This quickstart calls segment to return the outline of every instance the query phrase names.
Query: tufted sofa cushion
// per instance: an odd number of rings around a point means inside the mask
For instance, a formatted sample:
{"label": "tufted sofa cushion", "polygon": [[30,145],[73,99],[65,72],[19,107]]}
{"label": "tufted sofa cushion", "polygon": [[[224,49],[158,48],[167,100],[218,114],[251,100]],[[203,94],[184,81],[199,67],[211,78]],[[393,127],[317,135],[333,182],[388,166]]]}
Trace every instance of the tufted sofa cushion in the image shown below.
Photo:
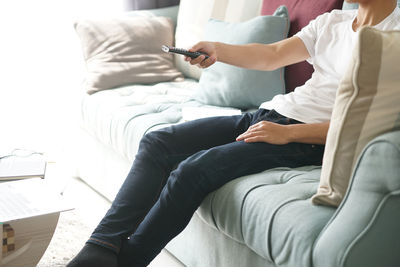
{"label": "tufted sofa cushion", "polygon": [[[155,85],[140,85],[126,86],[111,90],[106,90],[98,92],[96,94],[84,96],[81,105],[81,127],[103,144],[110,147],[131,162],[132,162],[138,149],[139,143],[143,135],[150,131],[165,127],[182,121],[182,107],[199,107],[212,108],[211,115],[224,109],[199,103],[191,99],[194,92],[198,86],[198,82],[187,78],[184,82],[169,82],[159,83]],[[193,116],[202,115],[202,114],[193,114]]]}
{"label": "tufted sofa cushion", "polygon": [[172,82],[160,83],[153,86],[139,85],[122,87],[117,89],[101,91],[92,95],[88,95],[83,98],[81,110],[81,120],[83,128],[102,143],[111,147],[126,158],[132,161],[136,153],[142,136],[147,132],[157,127],[164,127],[181,121],[181,114],[180,109],[185,105],[196,105],[191,102],[187,103],[196,85],[195,81],[187,80],[183,82]]}
{"label": "tufted sofa cushion", "polygon": [[262,257],[274,263],[278,266],[311,266],[311,259],[313,244],[321,231],[334,213],[334,208],[312,205],[310,198],[317,189],[320,175],[320,167],[309,166],[295,169],[283,168],[277,168],[253,175],[246,176],[232,181],[208,196],[204,201],[198,211],[199,216],[208,224],[233,239],[247,246]]}

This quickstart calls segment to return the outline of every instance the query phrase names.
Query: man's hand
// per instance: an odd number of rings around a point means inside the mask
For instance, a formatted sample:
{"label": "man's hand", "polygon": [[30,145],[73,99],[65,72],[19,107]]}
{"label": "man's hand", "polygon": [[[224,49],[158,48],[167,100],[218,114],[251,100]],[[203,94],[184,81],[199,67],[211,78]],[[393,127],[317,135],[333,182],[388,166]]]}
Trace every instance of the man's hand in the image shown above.
{"label": "man's hand", "polygon": [[283,125],[267,121],[261,121],[249,127],[247,131],[240,135],[235,139],[238,141],[244,141],[248,143],[257,142],[264,142],[272,144],[281,145],[287,144],[291,142],[288,125]]}
{"label": "man's hand", "polygon": [[204,55],[198,56],[199,57],[193,59],[190,57],[185,57],[185,61],[189,61],[188,62],[193,65],[196,65],[201,68],[206,68],[214,64],[217,60],[217,51],[216,44],[212,42],[199,42],[191,48],[188,50],[191,52],[201,52],[206,53],[209,57],[209,58],[205,60],[205,56]]}
{"label": "man's hand", "polygon": [[317,123],[309,124],[295,124],[283,125],[267,121],[262,121],[249,127],[247,131],[237,137],[236,141],[244,141],[249,143],[254,142],[266,142],[272,144],[280,145],[287,144],[292,142],[296,142],[310,144],[325,144],[330,122]]}

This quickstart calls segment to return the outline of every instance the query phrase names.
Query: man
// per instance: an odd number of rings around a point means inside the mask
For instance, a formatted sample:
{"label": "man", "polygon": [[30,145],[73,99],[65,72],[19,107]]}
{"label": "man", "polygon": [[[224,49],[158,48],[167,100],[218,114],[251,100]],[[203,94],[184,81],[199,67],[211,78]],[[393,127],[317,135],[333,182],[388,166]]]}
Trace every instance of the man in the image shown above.
{"label": "man", "polygon": [[321,163],[330,118],[337,88],[346,66],[357,37],[357,31],[363,26],[373,26],[382,30],[400,29],[400,10],[396,5],[396,0],[352,0],[360,5],[358,11],[335,11],[321,15],[295,36],[273,44],[230,45],[221,43],[201,42],[195,45],[190,51],[201,51],[210,55],[208,60],[203,55],[195,59],[185,58],[190,64],[205,68],[218,61],[245,68],[261,70],[271,70],[306,60],[314,65],[315,71],[311,79],[303,86],[288,94],[276,96],[273,100],[263,103],[258,111],[238,116],[208,118],[177,125],[147,134],[143,137],[133,166],[111,207],[82,250],[68,266],[108,266],[147,266],[151,261],[171,239],[183,230],[206,195],[233,179],[279,166],[296,167]]}

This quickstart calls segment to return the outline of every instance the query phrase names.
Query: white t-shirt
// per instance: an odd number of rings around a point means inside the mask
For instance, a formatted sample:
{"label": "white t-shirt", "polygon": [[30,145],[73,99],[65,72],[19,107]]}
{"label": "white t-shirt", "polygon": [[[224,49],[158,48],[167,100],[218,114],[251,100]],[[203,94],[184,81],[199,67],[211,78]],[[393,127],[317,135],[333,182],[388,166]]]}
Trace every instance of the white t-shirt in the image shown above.
{"label": "white t-shirt", "polygon": [[[307,123],[316,123],[325,122],[330,120],[337,89],[340,81],[345,72],[357,38],[358,33],[353,31],[352,24],[357,15],[357,10],[333,10],[332,12],[323,14],[311,22],[299,32],[295,35],[301,39],[305,45],[311,57],[307,61],[312,64],[315,70],[311,78],[302,86],[296,88],[293,92],[283,95],[277,95],[270,101],[262,103],[260,108],[269,109],[274,109],[279,113],[290,118]],[[374,28],[382,30],[400,30],[400,10],[397,6],[394,11]]]}

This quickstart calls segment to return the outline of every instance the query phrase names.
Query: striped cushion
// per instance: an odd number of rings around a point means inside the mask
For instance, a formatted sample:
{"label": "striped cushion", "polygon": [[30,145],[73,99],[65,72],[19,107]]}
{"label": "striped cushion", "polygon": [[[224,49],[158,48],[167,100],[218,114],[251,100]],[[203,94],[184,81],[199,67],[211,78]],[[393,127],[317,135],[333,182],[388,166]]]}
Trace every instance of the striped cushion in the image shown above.
{"label": "striped cushion", "polygon": [[400,128],[400,82],[399,78],[400,70],[400,31],[391,31],[385,32],[368,27],[361,29],[358,43],[353,53],[353,60],[339,86],[328,133],[319,188],[317,194],[312,198],[314,204],[325,204],[333,206],[339,205],[347,189],[352,170],[356,163],[361,151],[370,140],[379,135]]}

